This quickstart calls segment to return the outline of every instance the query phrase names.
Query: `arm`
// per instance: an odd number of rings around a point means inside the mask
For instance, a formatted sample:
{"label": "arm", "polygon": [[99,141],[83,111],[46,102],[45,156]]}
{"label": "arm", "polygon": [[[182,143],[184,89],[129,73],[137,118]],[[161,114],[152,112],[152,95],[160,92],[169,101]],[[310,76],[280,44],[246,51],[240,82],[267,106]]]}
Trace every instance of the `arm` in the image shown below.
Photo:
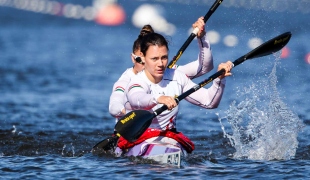
{"label": "arm", "polygon": [[201,38],[197,38],[198,42],[199,50],[198,60],[194,61],[182,66],[175,66],[176,68],[184,73],[191,79],[193,79],[211,71],[213,68],[213,58],[209,41],[206,35],[205,35]]}
{"label": "arm", "polygon": [[[187,97],[186,100],[192,103],[200,106],[206,108],[214,108],[218,107],[219,104],[223,94],[225,86],[225,82],[226,82],[224,78],[232,75],[231,70],[234,64],[230,61],[228,61],[224,63],[220,63],[218,67],[218,71],[225,69],[225,73],[224,73],[213,81],[213,83],[211,87],[207,89],[206,88],[202,88]],[[188,79],[185,84],[184,87],[183,91],[186,91],[192,87],[194,87],[196,84],[192,82],[192,81]]]}
{"label": "arm", "polygon": [[197,33],[197,37],[199,50],[198,60],[194,61],[183,66],[179,66],[178,69],[184,73],[191,79],[198,77],[212,70],[213,68],[213,57],[211,51],[209,40],[207,38],[205,30],[205,23],[203,19],[205,17],[201,17],[191,26],[194,28],[198,27],[200,31]]}
{"label": "arm", "polygon": [[126,96],[127,94],[127,99],[130,104],[132,109],[142,109],[149,110],[155,106],[157,105],[157,101],[158,96],[154,95],[149,93],[150,90],[148,84],[142,80],[139,76],[132,78],[126,89],[127,89]]}
{"label": "arm", "polygon": [[110,98],[109,105],[109,111],[111,115],[117,118],[122,116],[125,115],[125,111],[124,102],[126,97],[124,92],[126,87],[128,83],[128,81],[124,80],[119,80],[114,84]]}
{"label": "arm", "polygon": [[125,106],[126,101],[127,103],[127,98],[125,92],[127,90],[125,90],[131,78],[135,76],[134,71],[133,73],[133,68],[128,68],[121,76],[118,80],[113,86],[112,92],[110,98],[109,107],[109,111],[111,115],[117,118],[118,118],[126,114],[126,110],[127,106]]}
{"label": "arm", "polygon": [[[214,80],[212,86],[208,88],[202,88],[185,98],[187,101],[191,103],[207,109],[210,109],[217,108],[221,100],[222,96],[224,92],[225,84],[225,79],[220,79],[218,78]],[[191,81],[185,86],[185,91],[195,86],[196,84]]]}

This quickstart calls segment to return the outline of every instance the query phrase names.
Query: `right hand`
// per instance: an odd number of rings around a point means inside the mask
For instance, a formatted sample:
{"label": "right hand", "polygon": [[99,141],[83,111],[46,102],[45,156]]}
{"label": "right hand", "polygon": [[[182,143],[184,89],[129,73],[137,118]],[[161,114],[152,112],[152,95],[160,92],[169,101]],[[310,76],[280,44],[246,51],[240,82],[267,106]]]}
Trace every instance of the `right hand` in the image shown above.
{"label": "right hand", "polygon": [[225,78],[224,77],[230,76],[233,74],[230,72],[234,65],[233,64],[231,61],[228,61],[224,63],[220,63],[218,67],[218,71],[222,70],[220,69],[225,69],[225,73],[224,73],[220,76],[218,77],[221,79]]}
{"label": "right hand", "polygon": [[165,104],[168,108],[168,110],[171,110],[178,105],[175,100],[174,97],[168,96],[161,96],[157,99],[157,103],[161,104]]}

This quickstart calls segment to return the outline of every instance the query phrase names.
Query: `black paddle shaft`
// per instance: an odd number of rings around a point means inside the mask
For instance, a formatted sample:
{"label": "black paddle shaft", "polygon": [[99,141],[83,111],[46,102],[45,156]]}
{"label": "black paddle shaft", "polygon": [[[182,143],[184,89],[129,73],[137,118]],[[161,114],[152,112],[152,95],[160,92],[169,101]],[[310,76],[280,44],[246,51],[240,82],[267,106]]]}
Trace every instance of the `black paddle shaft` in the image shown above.
{"label": "black paddle shaft", "polygon": [[[179,50],[176,55],[177,56],[174,56],[172,61],[169,63],[168,68],[172,68],[181,56],[185,50],[189,45],[191,42],[196,36],[196,35],[193,31]],[[206,23],[207,21],[215,11],[222,2],[224,0],[216,0],[214,4],[211,7],[207,13],[204,17],[204,22]]]}

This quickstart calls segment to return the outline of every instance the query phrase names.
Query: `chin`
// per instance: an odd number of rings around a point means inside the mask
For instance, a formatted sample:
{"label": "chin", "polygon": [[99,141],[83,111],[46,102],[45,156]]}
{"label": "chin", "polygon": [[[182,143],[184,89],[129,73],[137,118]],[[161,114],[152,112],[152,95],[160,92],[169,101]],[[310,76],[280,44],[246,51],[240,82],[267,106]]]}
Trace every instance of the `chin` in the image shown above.
{"label": "chin", "polygon": [[157,73],[156,78],[159,79],[163,78],[163,74],[158,74]]}

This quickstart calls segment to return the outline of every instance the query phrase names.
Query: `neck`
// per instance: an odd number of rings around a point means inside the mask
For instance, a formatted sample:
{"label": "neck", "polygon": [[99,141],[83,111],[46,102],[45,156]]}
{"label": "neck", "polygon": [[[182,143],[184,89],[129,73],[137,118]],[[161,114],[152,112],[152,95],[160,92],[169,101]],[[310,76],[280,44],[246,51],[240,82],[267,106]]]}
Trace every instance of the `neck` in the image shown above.
{"label": "neck", "polygon": [[137,74],[139,72],[135,66],[133,66],[132,72],[133,70],[134,74]]}

